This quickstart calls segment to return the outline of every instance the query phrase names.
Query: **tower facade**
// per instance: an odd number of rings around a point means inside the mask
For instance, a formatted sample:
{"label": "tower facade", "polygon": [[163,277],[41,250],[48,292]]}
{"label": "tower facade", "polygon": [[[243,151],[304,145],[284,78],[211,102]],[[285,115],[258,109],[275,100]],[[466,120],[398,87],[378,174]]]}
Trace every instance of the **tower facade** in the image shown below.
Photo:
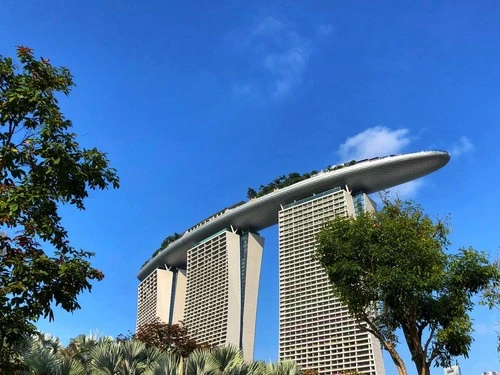
{"label": "tower facade", "polygon": [[187,278],[186,297],[183,320],[192,336],[199,342],[218,346],[232,344],[242,349],[245,358],[249,360],[253,359],[254,339],[260,269],[264,239],[256,234],[247,232],[239,232],[225,229],[202,241],[188,251],[187,258]]}
{"label": "tower facade", "polygon": [[304,369],[314,369],[320,374],[330,374],[342,371],[356,370],[368,375],[377,375],[384,374],[384,369],[380,344],[370,333],[360,331],[357,327],[357,322],[351,318],[347,309],[332,294],[332,286],[324,270],[314,258],[316,236],[326,222],[336,216],[347,217],[366,210],[372,210],[376,207],[366,194],[358,194],[353,197],[347,189],[335,188],[283,206],[279,213],[279,305],[279,360],[289,359],[295,361]]}
{"label": "tower facade", "polygon": [[185,297],[186,293],[186,271],[182,269],[171,268],[167,269],[158,268],[140,283],[138,287],[138,313],[137,317],[136,328],[144,324],[150,323],[157,319],[170,324],[178,323],[183,318]]}
{"label": "tower facade", "polygon": [[[461,373],[460,369],[458,365],[456,365],[444,369],[444,375],[461,375]],[[483,373],[483,375],[485,374],[487,375],[489,374]],[[499,373],[495,374],[498,375],[498,374]],[[493,373],[492,375],[494,375]]]}
{"label": "tower facade", "polygon": [[216,345],[234,344],[242,348],[246,359],[252,359],[259,278],[263,239],[254,233],[279,223],[280,327],[279,359],[293,359],[305,369],[316,369],[321,375],[345,370],[355,370],[371,375],[384,373],[380,345],[370,334],[361,332],[344,307],[332,296],[331,286],[325,273],[313,258],[316,235],[326,221],[336,216],[354,215],[375,207],[365,194],[351,194],[348,189],[331,188],[337,186],[348,186],[353,190],[371,194],[421,177],[437,170],[448,163],[451,155],[440,150],[400,155],[393,155],[346,163],[302,178],[298,182],[283,186],[254,198],[225,208],[190,228],[170,244],[152,256],[139,271],[138,326],[156,318],[172,323],[183,319],[192,335],[200,341]]}

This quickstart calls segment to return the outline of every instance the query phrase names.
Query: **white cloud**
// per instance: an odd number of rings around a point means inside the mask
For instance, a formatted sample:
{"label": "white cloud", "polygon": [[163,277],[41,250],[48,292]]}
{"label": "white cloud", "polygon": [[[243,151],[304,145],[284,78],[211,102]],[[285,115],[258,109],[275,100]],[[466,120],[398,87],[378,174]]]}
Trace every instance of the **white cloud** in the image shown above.
{"label": "white cloud", "polygon": [[[386,190],[387,194],[388,194],[389,198],[393,199],[398,198],[405,200],[406,199],[415,199],[419,190],[426,185],[422,179],[417,180],[413,180],[408,182],[391,188]],[[380,197],[379,193],[371,195],[371,197],[376,203],[378,207],[382,207],[383,203]]]}
{"label": "white cloud", "polygon": [[[404,128],[392,130],[378,125],[377,127],[369,128],[360,133],[348,138],[344,143],[340,145],[337,152],[340,157],[342,162],[353,160],[361,160],[376,157],[402,153],[406,147],[412,140],[409,134],[409,130]],[[408,182],[394,187],[389,190],[389,196],[394,197],[399,197],[405,199],[414,198],[419,190],[424,184],[423,180],[419,179]],[[378,197],[374,197],[378,205],[382,204]]]}
{"label": "white cloud", "polygon": [[477,323],[475,324],[474,325],[474,330],[477,334],[482,335],[489,334],[492,330],[493,327],[488,326],[487,324],[481,323]]}
{"label": "white cloud", "polygon": [[319,36],[326,37],[331,35],[334,33],[334,29],[332,25],[330,24],[320,24],[317,29],[317,33]]}
{"label": "white cloud", "polygon": [[289,93],[292,88],[301,82],[302,78],[302,75],[309,57],[309,52],[307,46],[304,44],[296,42],[284,51],[277,53],[271,53],[266,56],[264,62],[264,66],[274,77],[274,81],[272,85],[272,92],[275,97],[281,97]]}
{"label": "white cloud", "polygon": [[419,189],[424,186],[424,181],[420,179],[418,180],[414,180],[394,187],[388,190],[389,192],[389,196],[394,198],[397,197],[404,199],[410,199],[415,197]]}
{"label": "white cloud", "polygon": [[249,95],[253,93],[254,92],[253,87],[249,84],[233,84],[233,92],[234,92],[239,95]]}
{"label": "white cloud", "polygon": [[465,153],[472,151],[474,148],[474,146],[467,137],[463,136],[456,142],[455,142],[452,148],[451,155],[455,157],[457,157]]}
{"label": "white cloud", "polygon": [[267,17],[257,25],[254,29],[252,33],[253,36],[268,35],[272,35],[277,33],[281,30],[282,30],[284,26],[282,22],[273,17]]}
{"label": "white cloud", "polygon": [[[310,56],[311,46],[310,40],[304,37],[297,32],[295,28],[273,17],[267,17],[260,22],[250,31],[246,46],[250,49],[250,53],[255,57],[257,66],[262,74],[259,81],[252,81],[258,87],[253,87],[254,91],[268,92],[274,98],[282,98],[289,94],[295,87],[301,83]],[[237,90],[249,85],[245,83],[233,84],[233,92],[242,93],[246,90]]]}
{"label": "white cloud", "polygon": [[401,153],[404,148],[412,141],[408,135],[408,129],[401,129],[391,130],[385,127],[378,126],[366,130],[354,136],[347,139],[338,149],[338,154],[343,162],[351,160],[359,160],[381,156]]}

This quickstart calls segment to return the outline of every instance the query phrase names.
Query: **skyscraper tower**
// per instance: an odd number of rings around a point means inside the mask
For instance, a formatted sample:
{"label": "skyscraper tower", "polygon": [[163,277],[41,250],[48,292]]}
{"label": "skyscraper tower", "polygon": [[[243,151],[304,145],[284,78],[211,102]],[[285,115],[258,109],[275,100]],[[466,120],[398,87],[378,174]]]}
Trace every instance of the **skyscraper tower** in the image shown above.
{"label": "skyscraper tower", "polygon": [[279,350],[279,358],[293,360],[303,368],[316,370],[320,374],[330,374],[342,371],[357,370],[367,375],[384,374],[384,369],[380,344],[370,333],[360,331],[357,322],[351,318],[349,312],[332,294],[332,286],[324,270],[314,258],[316,236],[326,222],[337,216],[347,217],[366,210],[375,210],[375,203],[366,195],[361,193],[353,197],[349,191],[338,187],[283,206],[279,214],[279,270],[280,282],[279,299],[280,303]]}
{"label": "skyscraper tower", "polygon": [[138,316],[136,324],[136,328],[144,324],[153,322],[156,318],[164,322],[171,324],[177,323],[183,319],[184,309],[184,302],[186,291],[186,270],[163,266],[163,268],[158,268],[150,274],[139,284],[138,291]]}
{"label": "skyscraper tower", "polygon": [[216,345],[235,344],[241,348],[246,359],[252,359],[258,289],[263,240],[256,232],[279,223],[280,328],[279,359],[293,359],[305,369],[315,369],[322,375],[344,370],[357,370],[366,375],[384,375],[380,346],[370,334],[361,331],[346,309],[332,296],[330,283],[325,273],[313,258],[316,235],[325,222],[338,215],[347,216],[375,208],[373,202],[364,193],[351,194],[351,190],[371,194],[422,177],[446,165],[450,158],[448,153],[440,151],[424,152],[375,158],[343,164],[312,174],[295,183],[277,188],[248,201],[225,208],[190,228],[145,263],[139,272],[138,326],[156,318],[168,323],[184,320],[190,332],[199,341]]}
{"label": "skyscraper tower", "polygon": [[207,343],[217,346],[232,344],[242,349],[245,359],[253,360],[254,340],[258,290],[262,254],[264,239],[256,234],[225,229],[202,241],[188,251],[187,257],[187,284],[184,317],[184,322],[188,328],[191,335],[200,343]]}

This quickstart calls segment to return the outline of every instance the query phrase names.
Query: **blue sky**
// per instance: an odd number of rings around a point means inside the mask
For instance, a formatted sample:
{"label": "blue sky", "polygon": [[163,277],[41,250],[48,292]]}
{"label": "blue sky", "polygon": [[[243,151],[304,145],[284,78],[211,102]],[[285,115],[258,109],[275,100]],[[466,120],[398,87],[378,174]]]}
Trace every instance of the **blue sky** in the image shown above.
{"label": "blue sky", "polygon": [[[381,1],[377,2],[345,1],[209,1],[59,1],[3,0],[0,15],[0,55],[14,55],[16,45],[27,45],[54,64],[68,66],[77,84],[70,97],[60,101],[64,114],[73,121],[82,146],[96,146],[105,151],[122,178],[119,191],[91,192],[85,212],[63,207],[64,221],[74,245],[95,252],[94,264],[106,273],[106,279],[80,298],[82,309],[72,314],[57,310],[55,323],[39,322],[40,329],[53,333],[66,342],[70,337],[96,330],[109,336],[135,329],[137,274],[140,266],[169,234],[182,231],[222,208],[244,199],[248,187],[258,187],[285,173],[309,171],[354,158],[434,149],[450,151],[453,160],[439,172],[399,188],[402,195],[416,199],[432,217],[450,214],[453,228],[450,251],[469,245],[498,256],[498,211],[500,115],[500,3],[493,1]],[[257,359],[276,360],[278,330],[277,228],[269,228],[261,233],[266,239],[260,290],[255,352]],[[495,350],[498,312],[475,309],[475,340],[468,359],[458,359],[464,375],[500,369],[499,357]],[[397,374],[386,355],[386,374]],[[410,374],[416,373],[411,363],[407,364]]]}

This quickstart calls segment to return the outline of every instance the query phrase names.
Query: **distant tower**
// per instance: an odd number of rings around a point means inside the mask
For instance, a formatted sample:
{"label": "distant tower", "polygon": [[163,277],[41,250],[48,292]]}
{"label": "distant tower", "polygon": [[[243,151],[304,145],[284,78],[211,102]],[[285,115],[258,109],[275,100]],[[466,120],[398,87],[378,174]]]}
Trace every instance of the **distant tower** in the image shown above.
{"label": "distant tower", "polygon": [[384,369],[380,343],[369,333],[360,331],[348,311],[332,294],[332,286],[325,272],[317,261],[313,259],[316,236],[326,222],[336,216],[347,217],[366,210],[374,210],[375,205],[366,194],[358,194],[353,197],[349,192],[338,187],[283,206],[279,214],[279,241],[280,311],[279,356],[280,360],[289,359],[295,361],[304,369],[314,369],[320,374],[330,374],[342,371],[356,370],[366,375],[384,375]]}
{"label": "distant tower", "polygon": [[238,232],[230,230],[222,230],[199,243],[188,251],[187,258],[187,282],[184,321],[190,332],[200,343],[208,343],[212,345],[222,345],[233,344],[242,349],[245,359],[253,360],[255,326],[261,261],[264,239],[256,234],[247,232]]}
{"label": "distant tower", "polygon": [[186,290],[186,270],[173,268],[163,269],[158,268],[140,283],[138,289],[138,311],[136,329],[138,329],[141,325],[152,322],[158,318],[163,322],[172,324],[177,323],[183,318],[184,308],[184,302]]}
{"label": "distant tower", "polygon": [[444,375],[461,375],[461,373],[460,369],[458,365],[456,365],[444,369]]}

